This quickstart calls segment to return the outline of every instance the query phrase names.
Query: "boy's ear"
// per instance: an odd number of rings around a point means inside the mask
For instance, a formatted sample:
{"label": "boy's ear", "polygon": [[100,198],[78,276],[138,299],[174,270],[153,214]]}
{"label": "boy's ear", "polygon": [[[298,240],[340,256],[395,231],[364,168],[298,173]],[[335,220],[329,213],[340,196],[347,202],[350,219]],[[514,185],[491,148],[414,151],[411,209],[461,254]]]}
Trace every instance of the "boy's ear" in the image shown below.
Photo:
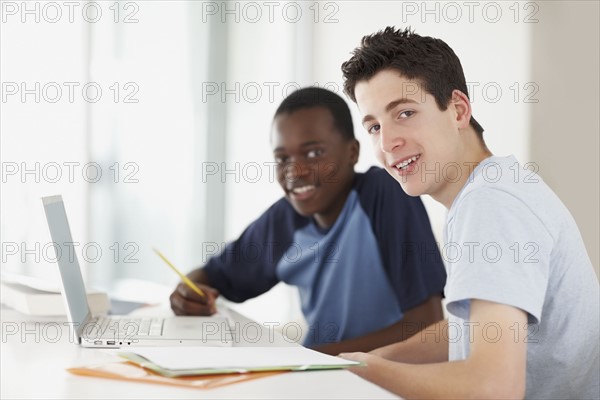
{"label": "boy's ear", "polygon": [[466,94],[459,90],[454,90],[452,93],[451,104],[455,110],[456,120],[457,125],[459,129],[465,129],[469,126],[471,118],[472,110],[470,102]]}
{"label": "boy's ear", "polygon": [[357,139],[353,139],[349,145],[350,147],[350,157],[351,165],[353,166],[357,164],[359,158],[360,150],[360,144]]}

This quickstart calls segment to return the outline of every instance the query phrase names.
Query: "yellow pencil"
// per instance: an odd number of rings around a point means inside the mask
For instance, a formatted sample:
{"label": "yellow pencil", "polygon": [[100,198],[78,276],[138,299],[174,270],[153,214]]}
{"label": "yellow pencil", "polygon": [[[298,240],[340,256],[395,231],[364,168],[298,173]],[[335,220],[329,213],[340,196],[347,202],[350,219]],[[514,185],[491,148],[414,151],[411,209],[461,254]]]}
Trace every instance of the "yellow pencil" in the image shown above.
{"label": "yellow pencil", "polygon": [[171,269],[177,273],[184,283],[198,294],[201,296],[206,297],[205,293],[199,288],[186,276],[179,271],[166,257],[155,248],[153,248],[153,250]]}

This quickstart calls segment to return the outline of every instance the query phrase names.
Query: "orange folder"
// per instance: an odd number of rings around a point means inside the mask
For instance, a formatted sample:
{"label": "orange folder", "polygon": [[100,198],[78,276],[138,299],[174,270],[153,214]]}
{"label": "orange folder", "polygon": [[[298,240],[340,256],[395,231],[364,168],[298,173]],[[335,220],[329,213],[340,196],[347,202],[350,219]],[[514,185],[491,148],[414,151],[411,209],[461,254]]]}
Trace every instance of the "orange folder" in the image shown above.
{"label": "orange folder", "polygon": [[190,388],[205,389],[210,389],[237,383],[277,375],[288,371],[254,372],[250,373],[192,376],[172,378],[159,375],[151,371],[130,362],[125,361],[123,362],[114,362],[91,366],[69,368],[67,371],[76,375],[97,377],[138,382],[163,384]]}

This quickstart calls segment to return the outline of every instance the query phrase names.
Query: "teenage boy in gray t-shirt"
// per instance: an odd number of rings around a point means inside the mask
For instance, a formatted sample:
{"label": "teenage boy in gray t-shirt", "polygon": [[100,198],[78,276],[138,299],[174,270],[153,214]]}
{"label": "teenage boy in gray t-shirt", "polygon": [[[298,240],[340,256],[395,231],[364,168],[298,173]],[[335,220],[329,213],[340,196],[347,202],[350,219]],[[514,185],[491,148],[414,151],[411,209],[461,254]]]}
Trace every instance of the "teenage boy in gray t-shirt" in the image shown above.
{"label": "teenage boy in gray t-shirt", "polygon": [[409,195],[428,194],[448,208],[443,254],[448,276],[445,290],[449,319],[431,326],[409,340],[366,353],[345,353],[342,357],[365,362],[369,366],[353,368],[354,372],[404,397],[415,398],[600,398],[599,325],[599,285],[576,224],[567,209],[539,176],[520,165],[514,157],[496,157],[487,149],[482,135],[483,129],[473,118],[463,71],[457,56],[443,41],[392,28],[365,37],[350,60],[343,64],[346,93],[356,102],[363,117],[363,126],[371,136],[378,159]]}

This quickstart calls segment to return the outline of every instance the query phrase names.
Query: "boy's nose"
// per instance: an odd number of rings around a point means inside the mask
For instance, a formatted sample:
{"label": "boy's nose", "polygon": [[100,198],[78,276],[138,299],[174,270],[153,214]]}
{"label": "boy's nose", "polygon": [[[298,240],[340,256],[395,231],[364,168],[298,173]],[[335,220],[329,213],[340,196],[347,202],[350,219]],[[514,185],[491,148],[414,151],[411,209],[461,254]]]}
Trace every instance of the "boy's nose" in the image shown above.
{"label": "boy's nose", "polygon": [[294,161],[287,165],[284,171],[284,176],[286,180],[293,181],[308,174],[310,172],[310,168],[305,163]]}
{"label": "boy's nose", "polygon": [[380,129],[380,144],[381,150],[385,153],[390,153],[394,151],[398,147],[404,146],[405,140],[402,135],[398,132],[391,129],[384,129],[382,126]]}

